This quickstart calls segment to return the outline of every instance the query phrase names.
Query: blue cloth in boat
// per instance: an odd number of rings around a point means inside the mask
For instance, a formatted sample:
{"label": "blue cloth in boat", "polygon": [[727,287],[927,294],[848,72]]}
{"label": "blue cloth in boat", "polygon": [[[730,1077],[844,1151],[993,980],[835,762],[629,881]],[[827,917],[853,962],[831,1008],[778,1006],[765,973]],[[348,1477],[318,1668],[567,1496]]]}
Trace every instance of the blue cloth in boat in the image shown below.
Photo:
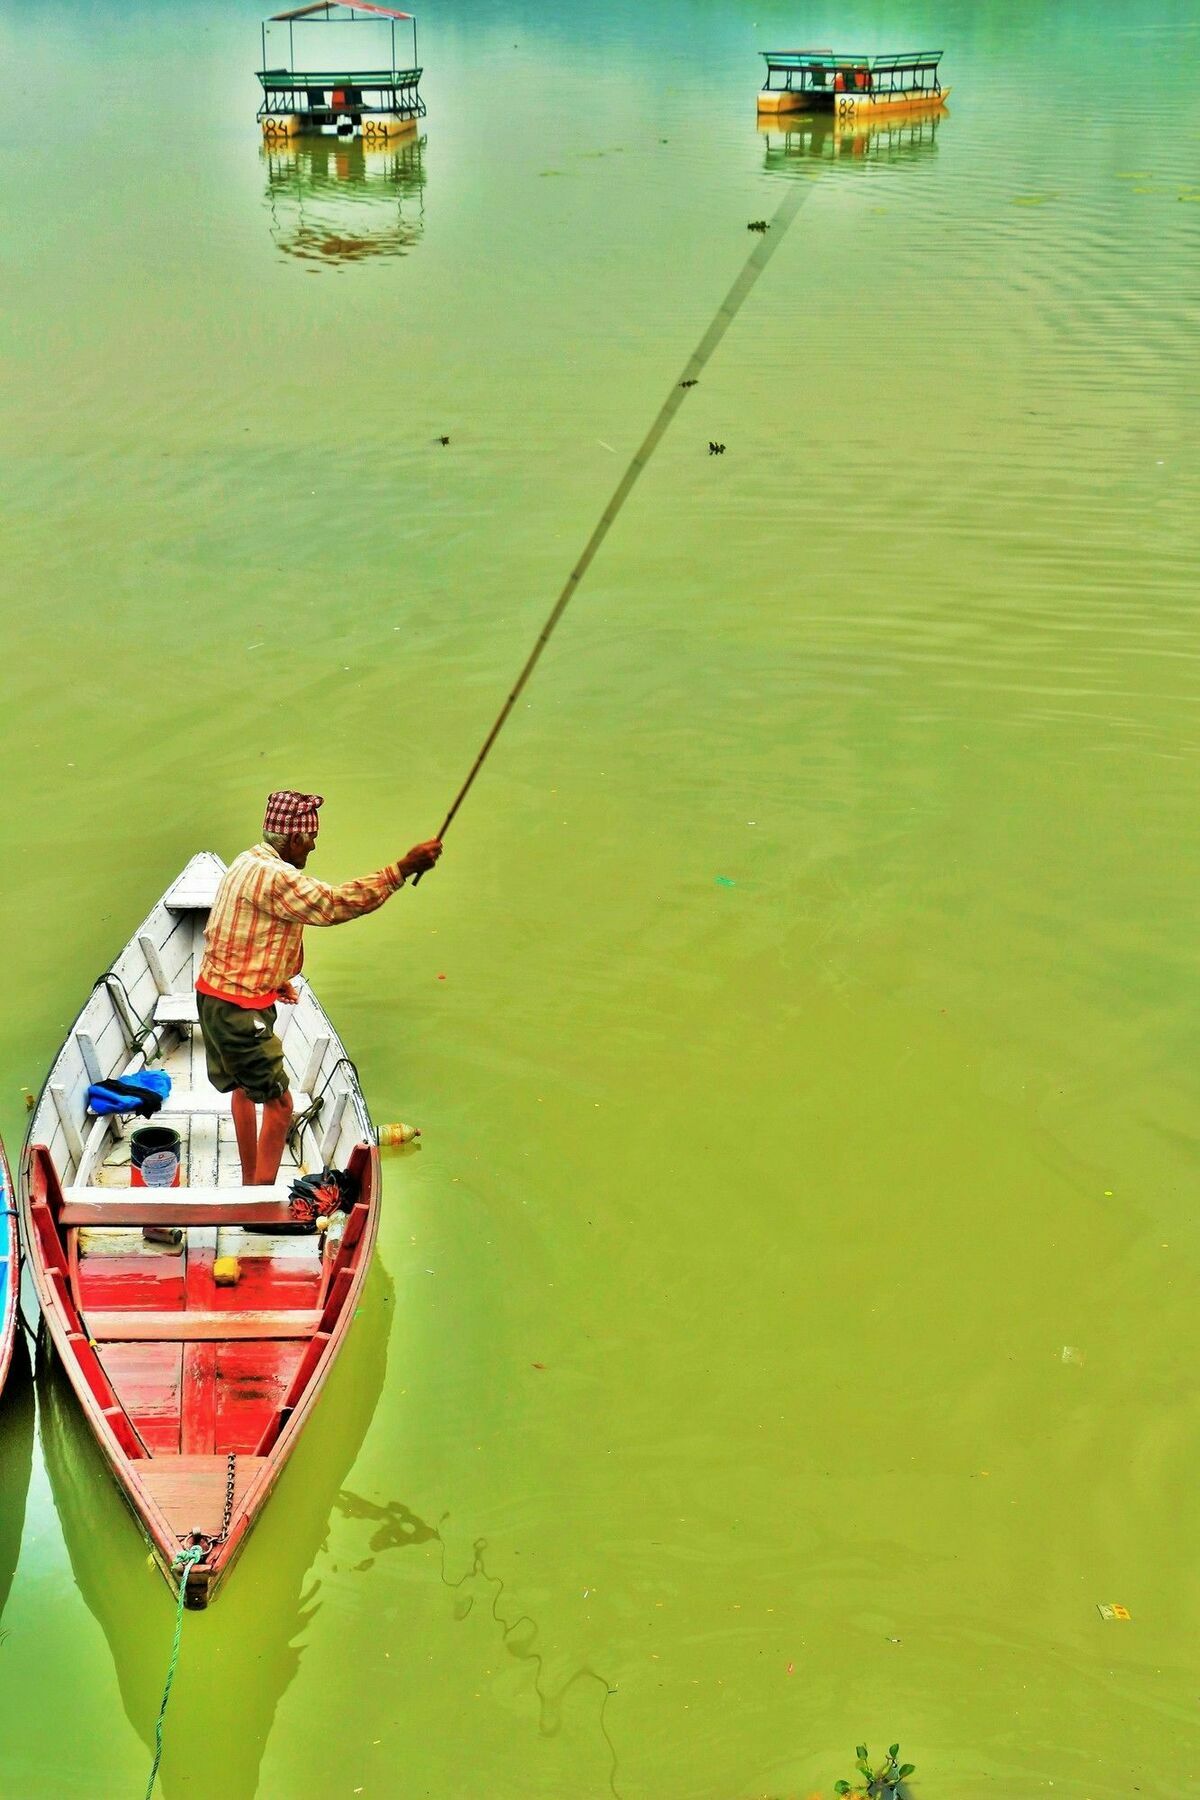
{"label": "blue cloth in boat", "polygon": [[149,1118],[160,1110],[171,1089],[171,1079],[164,1071],[144,1070],[128,1076],[90,1085],[87,1091],[87,1108],[92,1114],[133,1113]]}

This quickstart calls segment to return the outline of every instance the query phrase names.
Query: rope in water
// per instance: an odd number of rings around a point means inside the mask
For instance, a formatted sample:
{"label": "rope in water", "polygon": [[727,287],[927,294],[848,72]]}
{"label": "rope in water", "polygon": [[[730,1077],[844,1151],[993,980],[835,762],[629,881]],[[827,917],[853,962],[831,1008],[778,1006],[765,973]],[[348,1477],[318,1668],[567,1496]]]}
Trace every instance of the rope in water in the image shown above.
{"label": "rope in water", "polygon": [[172,1568],[179,1572],[178,1601],[173,1642],[166,1680],[155,1728],[156,1749],[144,1800],[151,1800],[163,1752],[163,1737],[165,1718],[180,1652],[183,1615],[185,1610],[188,1572],[191,1566],[203,1560],[206,1551],[198,1543],[181,1552],[174,1560]]}
{"label": "rope in water", "polygon": [[570,574],[535,644],[436,835],[442,839],[464,801],[577,588],[684,399],[706,365],[775,251],[813,184],[798,180],[782,201],[692,355],[680,379],[674,383],[640,447],[634,455]]}

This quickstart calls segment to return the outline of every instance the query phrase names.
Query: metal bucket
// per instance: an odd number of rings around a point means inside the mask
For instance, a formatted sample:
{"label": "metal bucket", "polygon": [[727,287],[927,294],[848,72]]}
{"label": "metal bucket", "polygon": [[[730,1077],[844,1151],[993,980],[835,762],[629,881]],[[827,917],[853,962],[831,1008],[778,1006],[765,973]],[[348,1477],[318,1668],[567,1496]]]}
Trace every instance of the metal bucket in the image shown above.
{"label": "metal bucket", "polygon": [[181,1142],[179,1133],[169,1127],[150,1125],[137,1128],[131,1135],[131,1187],[175,1188],[180,1185],[181,1173],[180,1154]]}

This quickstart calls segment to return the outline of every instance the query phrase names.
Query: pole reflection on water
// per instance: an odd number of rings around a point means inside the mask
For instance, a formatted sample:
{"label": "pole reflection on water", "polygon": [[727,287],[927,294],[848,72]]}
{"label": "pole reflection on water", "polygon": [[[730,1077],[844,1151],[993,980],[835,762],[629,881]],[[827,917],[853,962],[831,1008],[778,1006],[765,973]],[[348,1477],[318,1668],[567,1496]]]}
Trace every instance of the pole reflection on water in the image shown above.
{"label": "pole reflection on water", "polygon": [[[196,1770],[219,1763],[222,1793],[230,1800],[251,1800],[258,1790],[260,1764],[279,1704],[299,1669],[307,1631],[321,1604],[322,1576],[309,1573],[323,1548],[335,1502],[360,1450],[384,1387],[395,1288],[376,1251],[359,1312],[318,1405],[225,1586],[211,1610],[186,1616],[179,1668],[166,1720],[164,1754],[159,1777],[162,1793],[195,1791]],[[171,1630],[170,1598],[85,1422],[44,1332],[38,1343],[37,1378],[46,1465],[76,1584],[107,1638],[128,1720],[153,1755],[154,1725],[165,1677]]]}
{"label": "pole reflection on water", "polygon": [[281,254],[318,266],[346,264],[405,255],[419,243],[424,229],[425,137],[411,138],[399,144],[365,144],[362,139],[317,134],[263,145],[261,154],[267,170],[266,199],[271,217],[271,234]]}

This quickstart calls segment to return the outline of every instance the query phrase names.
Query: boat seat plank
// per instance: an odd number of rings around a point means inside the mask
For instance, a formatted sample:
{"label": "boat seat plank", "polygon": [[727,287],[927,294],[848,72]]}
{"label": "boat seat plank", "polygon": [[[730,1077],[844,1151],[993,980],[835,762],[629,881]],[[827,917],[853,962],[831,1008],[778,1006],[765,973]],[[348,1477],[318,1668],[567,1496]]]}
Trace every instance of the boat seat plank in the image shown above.
{"label": "boat seat plank", "polygon": [[143,1312],[130,1309],[85,1314],[85,1326],[95,1342],[145,1342],[149,1341],[188,1342],[249,1339],[308,1338],[314,1334],[321,1315],[315,1310],[241,1311],[230,1309],[213,1311],[184,1309],[162,1312]]}
{"label": "boat seat plank", "polygon": [[[195,1529],[213,1535],[222,1529],[228,1465],[225,1455],[159,1454],[137,1462],[137,1478],[180,1538]],[[266,1458],[238,1454],[234,1472],[235,1513],[241,1509],[246,1493],[257,1479]]]}
{"label": "boat seat plank", "polygon": [[147,1187],[139,1189],[78,1186],[69,1186],[63,1190],[65,1201],[101,1200],[106,1196],[119,1195],[123,1201],[145,1195],[147,1200],[168,1203],[173,1199],[232,1206],[257,1202],[282,1202],[287,1198],[287,1185],[264,1186],[260,1185],[246,1186],[235,1184],[226,1186],[193,1185],[170,1188]]}
{"label": "boat seat plank", "polygon": [[164,895],[163,903],[168,910],[178,912],[211,910],[224,870],[213,863],[185,869]]}
{"label": "boat seat plank", "polygon": [[[231,1116],[231,1095],[219,1093],[212,1089],[173,1086],[170,1094],[164,1099],[161,1114],[215,1115],[223,1118]],[[294,1106],[297,1112],[307,1109],[311,1101],[308,1092],[291,1087],[291,1092]]]}
{"label": "boat seat plank", "polygon": [[[210,1226],[225,1227],[231,1225],[279,1229],[296,1224],[284,1202],[260,1201],[231,1207],[223,1204],[179,1201],[133,1201],[122,1198],[112,1202],[89,1202],[67,1203],[59,1216],[63,1227],[138,1227],[150,1225],[165,1225],[189,1228]],[[133,1190],[110,1190],[123,1195]]]}
{"label": "boat seat plank", "polygon": [[[161,993],[155,1004],[154,1019],[156,1024],[182,1024],[195,1025],[199,1023],[197,992],[193,989],[188,991]],[[287,1032],[295,1007],[277,1003],[277,1014],[275,1034],[282,1041]]]}
{"label": "boat seat plank", "polygon": [[196,992],[193,990],[188,992],[160,994],[154,1008],[154,1019],[156,1024],[198,1024],[198,1005]]}
{"label": "boat seat plank", "polygon": [[285,1225],[291,1222],[285,1188],[232,1187],[141,1188],[67,1187],[59,1222],[64,1226],[105,1226],[160,1224],[193,1226],[239,1224]]}

